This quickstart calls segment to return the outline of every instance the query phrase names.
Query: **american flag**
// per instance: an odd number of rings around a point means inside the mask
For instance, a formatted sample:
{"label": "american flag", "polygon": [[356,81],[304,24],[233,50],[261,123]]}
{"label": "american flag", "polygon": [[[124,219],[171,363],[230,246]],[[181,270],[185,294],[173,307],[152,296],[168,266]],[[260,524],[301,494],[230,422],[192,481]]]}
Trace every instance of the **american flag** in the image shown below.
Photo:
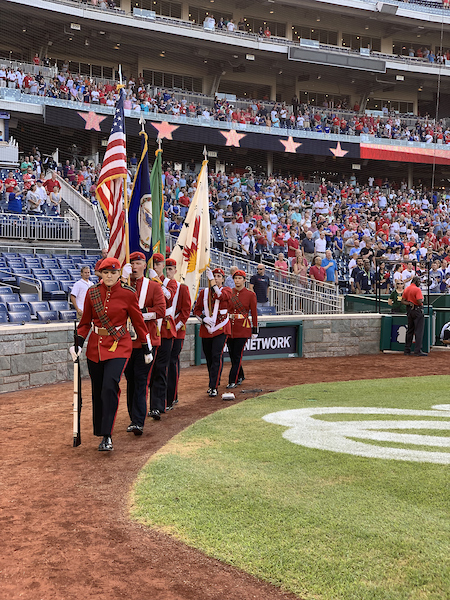
{"label": "american flag", "polygon": [[126,144],[124,109],[124,92],[121,88],[119,99],[116,105],[114,119],[96,190],[96,195],[102,207],[107,219],[107,223],[110,230],[110,235],[108,251],[108,257],[115,257],[123,264],[126,255],[125,246],[125,236],[124,229],[125,217],[122,191],[127,179]]}

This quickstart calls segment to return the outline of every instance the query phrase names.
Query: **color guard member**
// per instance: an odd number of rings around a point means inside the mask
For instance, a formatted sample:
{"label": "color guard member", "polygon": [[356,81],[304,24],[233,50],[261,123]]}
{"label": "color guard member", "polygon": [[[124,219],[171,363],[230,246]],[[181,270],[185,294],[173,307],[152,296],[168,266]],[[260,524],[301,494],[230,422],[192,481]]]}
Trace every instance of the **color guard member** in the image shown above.
{"label": "color guard member", "polygon": [[[139,307],[143,315],[154,351],[161,345],[160,333],[157,324],[157,320],[163,318],[165,314],[166,301],[160,284],[150,280],[144,274],[146,267],[146,256],[140,252],[133,252],[130,256],[131,280],[131,286],[135,289]],[[136,335],[132,335],[133,341],[133,350],[125,369],[125,376],[127,380],[127,405],[131,423],[126,430],[138,436],[142,435],[147,409],[147,395],[149,384],[151,368],[151,364],[145,363],[142,347]],[[122,276],[128,274],[127,264],[124,266]]]}
{"label": "color guard member", "polygon": [[113,451],[111,435],[117,411],[120,393],[119,383],[126,364],[132,353],[132,341],[127,326],[127,319],[130,318],[143,350],[144,360],[148,365],[152,359],[150,338],[141,313],[134,290],[120,281],[120,262],[114,258],[105,258],[100,265],[101,282],[88,290],[85,301],[83,314],[77,330],[78,336],[78,351],[71,347],[70,352],[74,361],[80,353],[85,340],[90,332],[86,355],[92,386],[93,418],[94,435],[103,437],[98,449],[102,451]]}
{"label": "color guard member", "polygon": [[[242,366],[242,358],[246,342],[251,337],[252,339],[256,338],[258,333],[257,310],[257,303],[256,294],[245,287],[246,276],[245,272],[241,270],[237,270],[233,275],[234,283],[230,304],[231,334],[227,341],[231,365],[229,376],[229,382],[226,388],[234,388],[242,383],[245,378]],[[251,316],[252,325],[250,322],[250,312]]]}
{"label": "color guard member", "polygon": [[186,333],[186,323],[189,317],[191,310],[191,299],[188,286],[175,281],[176,268],[177,264],[174,259],[170,258],[166,260],[166,273],[168,278],[176,282],[177,288],[173,301],[176,336],[173,341],[168,370],[166,406],[166,410],[173,408],[173,405],[178,403],[177,393],[178,389],[179,371],[179,357],[183,346]]}
{"label": "color guard member", "polygon": [[148,415],[155,420],[160,420],[160,415],[166,412],[167,379],[168,367],[173,345],[173,341],[176,336],[176,331],[172,304],[177,288],[176,282],[164,276],[163,272],[165,259],[161,253],[155,253],[153,256],[153,269],[149,269],[149,274],[152,279],[161,285],[161,288],[166,300],[165,315],[159,322],[161,337],[161,344],[157,350],[155,359],[152,367],[150,381],[150,409]]}
{"label": "color guard member", "polygon": [[223,270],[219,268],[213,270],[206,268],[206,274],[210,283],[209,287],[201,290],[197,299],[193,313],[201,321],[200,334],[203,350],[206,358],[209,375],[209,387],[207,391],[210,397],[217,397],[223,365],[223,353],[226,340],[231,332],[228,310],[231,296],[231,288],[223,286],[225,275]]}

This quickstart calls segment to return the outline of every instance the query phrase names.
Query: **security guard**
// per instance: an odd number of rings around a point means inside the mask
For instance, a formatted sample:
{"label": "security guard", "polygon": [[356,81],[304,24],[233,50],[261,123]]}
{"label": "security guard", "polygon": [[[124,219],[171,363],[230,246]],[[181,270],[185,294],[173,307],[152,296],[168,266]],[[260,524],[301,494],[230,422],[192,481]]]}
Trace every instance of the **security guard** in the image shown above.
{"label": "security guard", "polygon": [[149,364],[152,359],[150,338],[137,302],[135,291],[120,281],[120,262],[114,258],[105,258],[99,266],[102,281],[88,290],[85,301],[83,314],[77,329],[78,350],[71,346],[70,352],[74,361],[81,352],[81,349],[87,336],[91,331],[86,352],[88,367],[92,385],[93,421],[94,435],[103,437],[98,449],[100,451],[112,451],[113,447],[111,436],[118,406],[120,392],[119,383],[126,364],[132,353],[132,341],[127,326],[127,319],[130,318],[143,350],[144,362]]}
{"label": "security guard", "polygon": [[153,254],[153,269],[148,270],[150,277],[160,285],[166,301],[165,314],[163,318],[159,322],[161,337],[161,344],[156,353],[156,357],[151,371],[150,386],[150,409],[148,415],[155,420],[160,420],[161,414],[166,412],[167,377],[168,371],[168,367],[173,345],[173,341],[176,336],[175,322],[173,318],[173,309],[172,304],[177,288],[176,282],[164,276],[164,269],[165,257],[160,253]]}
{"label": "security guard", "polygon": [[[157,320],[164,317],[166,305],[165,298],[160,284],[143,276],[146,268],[146,256],[140,252],[133,252],[130,256],[130,265],[124,265],[122,276],[127,276],[130,268],[131,270],[130,277],[131,285],[136,291],[139,307],[143,315],[154,351],[161,345],[160,333],[157,326]],[[145,364],[143,351],[137,336],[133,335],[133,350],[125,369],[125,374],[127,381],[127,406],[131,422],[127,430],[137,436],[142,436],[145,418],[147,414],[147,396],[150,378],[151,364]]]}
{"label": "security guard", "polygon": [[[229,381],[227,388],[234,388],[242,383],[245,378],[242,366],[242,358],[246,342],[250,337],[253,339],[257,337],[258,330],[257,311],[257,301],[256,294],[245,287],[246,275],[243,270],[238,270],[233,274],[234,286],[230,302],[231,334],[227,341],[231,365],[229,376]],[[251,314],[252,326],[250,323],[250,312]]]}
{"label": "security guard", "polygon": [[[177,395],[180,365],[179,367],[179,357],[183,346],[186,333],[186,323],[189,317],[191,310],[191,299],[188,286],[175,281],[177,288],[172,304],[174,308],[174,316],[176,335],[173,341],[168,370],[166,405],[166,410],[170,410],[178,401]],[[170,258],[166,260],[166,273],[168,278],[173,280],[177,271],[177,262]]]}
{"label": "security guard", "polygon": [[207,391],[210,397],[217,397],[223,365],[223,352],[226,341],[231,332],[231,327],[229,317],[229,301],[231,297],[231,289],[223,286],[225,275],[221,268],[212,269],[206,268],[206,274],[210,283],[208,288],[201,289],[193,311],[195,316],[201,321],[200,334],[203,350],[206,358],[209,375],[209,387]]}

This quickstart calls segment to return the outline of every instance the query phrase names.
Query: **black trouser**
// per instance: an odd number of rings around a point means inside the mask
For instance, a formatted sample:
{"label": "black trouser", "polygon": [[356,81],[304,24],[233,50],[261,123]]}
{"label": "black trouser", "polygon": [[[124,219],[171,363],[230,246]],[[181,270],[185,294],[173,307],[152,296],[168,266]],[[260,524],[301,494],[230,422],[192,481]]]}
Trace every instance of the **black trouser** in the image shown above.
{"label": "black trouser", "polygon": [[229,383],[237,383],[238,379],[244,379],[244,374],[242,366],[242,359],[245,346],[248,338],[234,338],[228,337],[227,344],[230,358],[231,362],[231,367],[229,375]]}
{"label": "black trouser", "polygon": [[147,394],[150,377],[151,364],[146,364],[144,358],[144,350],[141,348],[133,348],[131,356],[125,368],[125,376],[127,380],[127,405],[131,423],[144,427],[145,418],[147,413]]}
{"label": "black trouser", "polygon": [[177,398],[180,365],[179,357],[185,340],[176,338],[173,341],[172,351],[170,357],[168,369],[167,388],[166,405],[170,407]]}
{"label": "black trouser", "polygon": [[99,436],[111,435],[113,428],[119,402],[120,392],[119,384],[122,374],[127,362],[127,358],[114,358],[105,361],[101,361],[97,363],[87,359],[89,373],[91,378],[92,392],[93,416],[93,423],[94,435]]}
{"label": "black trouser", "polygon": [[424,331],[424,315],[423,310],[419,307],[407,307],[407,316],[408,322],[405,346],[405,352],[410,352],[413,338],[415,335],[415,347],[414,354],[420,354],[422,347],[422,343]]}
{"label": "black trouser", "polygon": [[167,378],[168,367],[172,349],[173,342],[173,338],[161,338],[161,345],[157,348],[156,356],[153,361],[150,378],[150,410],[159,410],[162,414],[165,410],[166,406]]}
{"label": "black trouser", "polygon": [[202,338],[202,346],[206,358],[209,375],[209,388],[216,389],[220,386],[220,381],[223,365],[223,352],[225,344],[227,338],[226,334],[222,333],[212,338]]}

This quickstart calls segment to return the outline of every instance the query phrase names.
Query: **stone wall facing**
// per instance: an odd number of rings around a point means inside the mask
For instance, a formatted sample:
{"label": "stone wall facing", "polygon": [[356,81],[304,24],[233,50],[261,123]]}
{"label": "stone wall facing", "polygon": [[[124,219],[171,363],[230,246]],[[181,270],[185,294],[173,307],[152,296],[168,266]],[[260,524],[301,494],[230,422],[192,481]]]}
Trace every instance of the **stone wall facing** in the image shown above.
{"label": "stone wall facing", "polygon": [[[21,326],[0,326],[0,393],[14,391],[69,380],[73,378],[73,364],[67,349],[73,344],[73,323],[53,323],[49,324],[28,324]],[[260,324],[267,322],[303,322],[303,354],[304,358],[366,354],[374,354],[379,353],[381,320],[380,315],[336,315],[280,317],[265,317]],[[180,358],[181,367],[184,368],[195,364],[195,325],[198,321],[192,318],[187,323],[186,338]],[[84,351],[82,357],[82,377],[88,377]]]}

